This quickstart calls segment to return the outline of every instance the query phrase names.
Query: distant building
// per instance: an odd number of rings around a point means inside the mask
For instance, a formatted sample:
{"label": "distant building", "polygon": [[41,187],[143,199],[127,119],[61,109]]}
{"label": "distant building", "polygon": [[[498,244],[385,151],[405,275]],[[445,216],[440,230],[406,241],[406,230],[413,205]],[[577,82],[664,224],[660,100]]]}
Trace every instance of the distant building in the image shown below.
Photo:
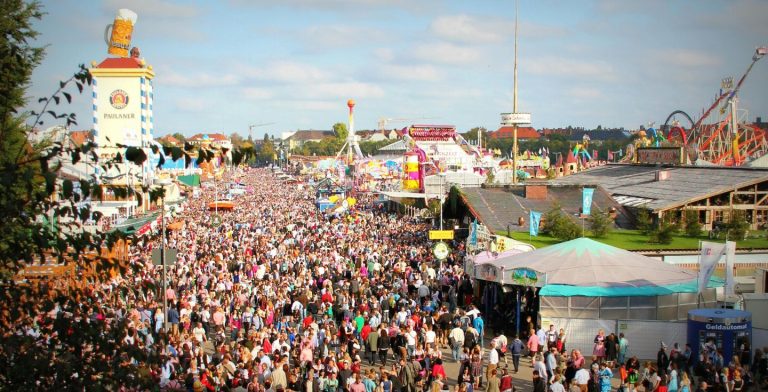
{"label": "distant building", "polygon": [[165,146],[170,146],[179,147],[183,144],[180,140],[169,134],[157,139],[158,140],[156,141]]}
{"label": "distant building", "polygon": [[644,209],[658,219],[668,216],[679,222],[683,221],[686,211],[695,211],[704,230],[712,230],[728,222],[733,211],[742,210],[751,229],[763,229],[768,223],[768,199],[766,195],[768,187],[768,170],[742,167],[690,166],[661,167],[654,165],[641,165],[609,164],[553,180],[553,183],[581,186],[599,185],[605,189],[615,201],[624,206],[635,209]]}
{"label": "distant building", "polygon": [[[533,127],[517,127],[517,137],[519,141],[534,140],[538,140],[541,136]],[[490,138],[495,139],[505,139],[514,137],[514,127],[510,126],[502,126],[497,130],[489,134]]]}
{"label": "distant building", "polygon": [[334,132],[330,130],[299,130],[283,140],[287,142],[288,149],[292,150],[300,148],[307,142],[319,142],[326,138],[336,137],[335,136]]}
{"label": "distant building", "polygon": [[567,137],[573,130],[574,129],[562,128],[544,128],[540,130],[540,132],[542,136],[547,137],[551,135],[558,135]]}
{"label": "distant building", "polygon": [[189,143],[195,145],[209,146],[217,148],[226,148],[231,150],[232,146],[231,139],[225,135],[220,133],[199,133],[185,140]]}

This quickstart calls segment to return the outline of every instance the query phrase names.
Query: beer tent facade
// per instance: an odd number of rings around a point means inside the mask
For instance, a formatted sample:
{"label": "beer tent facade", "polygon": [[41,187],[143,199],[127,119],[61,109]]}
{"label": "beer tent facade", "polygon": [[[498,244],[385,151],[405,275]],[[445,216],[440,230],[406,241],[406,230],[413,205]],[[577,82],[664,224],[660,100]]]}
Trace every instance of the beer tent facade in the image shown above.
{"label": "beer tent facade", "polygon": [[[540,317],[557,318],[648,320],[686,320],[688,310],[696,308],[699,303],[697,288],[697,273],[662,261],[608,245],[586,238],[580,238],[532,251],[496,259],[476,267],[475,278],[496,282],[503,285],[534,286],[539,287]],[[723,283],[713,278],[702,295],[701,306],[713,306],[716,300],[715,287]]]}

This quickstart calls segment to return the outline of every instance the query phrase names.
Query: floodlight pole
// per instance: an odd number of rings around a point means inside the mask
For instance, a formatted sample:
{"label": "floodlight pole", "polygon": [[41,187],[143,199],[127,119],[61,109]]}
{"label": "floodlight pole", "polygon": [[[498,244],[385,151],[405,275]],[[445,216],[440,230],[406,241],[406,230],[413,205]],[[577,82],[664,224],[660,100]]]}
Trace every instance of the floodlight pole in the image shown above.
{"label": "floodlight pole", "polygon": [[[161,257],[162,275],[162,288],[164,320],[163,330],[167,334],[168,316],[167,300],[166,289],[166,275],[165,252],[165,218],[164,214],[165,210],[165,194],[162,195],[161,202],[161,246],[160,248],[161,252],[160,259]],[[165,186],[163,186],[163,191],[165,191]]]}

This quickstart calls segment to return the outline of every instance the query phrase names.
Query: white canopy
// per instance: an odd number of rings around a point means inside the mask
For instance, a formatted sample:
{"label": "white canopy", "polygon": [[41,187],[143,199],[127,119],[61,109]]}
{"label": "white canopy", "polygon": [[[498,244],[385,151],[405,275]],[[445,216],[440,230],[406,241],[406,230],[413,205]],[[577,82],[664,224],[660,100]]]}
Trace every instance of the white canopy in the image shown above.
{"label": "white canopy", "polygon": [[698,274],[661,261],[585,238],[580,238],[551,246],[489,261],[486,265],[493,265],[499,272],[501,283],[517,284],[517,280],[521,279],[539,286],[552,284],[588,287],[626,287],[665,286],[690,282],[696,278]]}

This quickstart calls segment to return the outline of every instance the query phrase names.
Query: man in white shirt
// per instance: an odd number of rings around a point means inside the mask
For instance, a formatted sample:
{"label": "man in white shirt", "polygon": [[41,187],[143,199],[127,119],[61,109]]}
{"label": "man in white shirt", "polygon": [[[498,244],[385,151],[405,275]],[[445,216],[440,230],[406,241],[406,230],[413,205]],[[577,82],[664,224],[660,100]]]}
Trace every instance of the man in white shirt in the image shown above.
{"label": "man in white shirt", "polygon": [[452,342],[451,349],[453,355],[454,361],[458,361],[460,351],[464,343],[464,331],[457,325],[449,332],[449,341]]}
{"label": "man in white shirt", "polygon": [[489,380],[492,373],[498,366],[499,360],[499,356],[496,344],[496,342],[494,342],[491,347],[489,351],[489,363],[486,369],[486,380]]}
{"label": "man in white shirt", "polygon": [[574,378],[581,391],[582,392],[587,392],[588,388],[588,383],[590,379],[590,374],[588,370],[584,368],[581,368],[575,373]]}

